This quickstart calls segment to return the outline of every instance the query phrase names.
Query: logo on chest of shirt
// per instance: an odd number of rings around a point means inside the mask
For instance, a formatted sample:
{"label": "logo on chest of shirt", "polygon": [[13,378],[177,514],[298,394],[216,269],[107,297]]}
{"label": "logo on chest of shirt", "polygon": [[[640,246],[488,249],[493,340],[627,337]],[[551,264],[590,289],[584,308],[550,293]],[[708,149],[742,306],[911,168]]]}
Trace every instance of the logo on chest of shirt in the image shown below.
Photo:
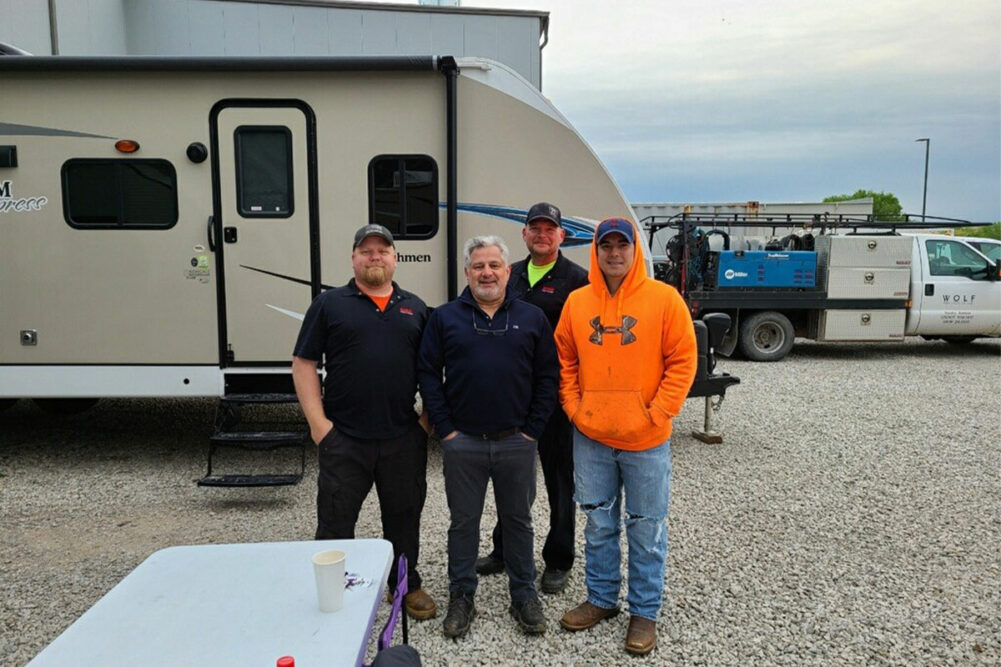
{"label": "logo on chest of shirt", "polygon": [[554,287],[550,286],[543,286],[540,291],[546,294],[553,294],[557,291]]}
{"label": "logo on chest of shirt", "polygon": [[400,307],[399,312],[406,315],[412,316],[414,315],[413,310],[407,307]]}
{"label": "logo on chest of shirt", "polygon": [[621,334],[620,345],[627,345],[636,341],[638,337],[630,330],[637,324],[638,320],[632,316],[622,315],[621,326],[607,326],[602,324],[598,316],[591,319],[589,323],[594,330],[589,338],[589,342],[598,345],[603,345],[603,336],[607,334]]}

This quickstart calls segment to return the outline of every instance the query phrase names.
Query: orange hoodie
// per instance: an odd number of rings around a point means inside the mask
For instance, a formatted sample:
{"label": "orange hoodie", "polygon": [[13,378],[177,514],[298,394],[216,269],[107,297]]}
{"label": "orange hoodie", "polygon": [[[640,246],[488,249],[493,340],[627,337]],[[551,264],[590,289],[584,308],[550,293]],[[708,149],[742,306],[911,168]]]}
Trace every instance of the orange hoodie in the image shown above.
{"label": "orange hoodie", "polygon": [[697,363],[697,348],[693,324],[687,305],[673,287],[648,277],[641,247],[634,243],[634,261],[615,295],[610,294],[598,264],[596,246],[592,244],[588,285],[580,288],[570,294],[554,334],[561,366],[560,401],[565,412],[577,428],[589,438],[618,449],[638,451],[655,447],[668,439],[672,431],[671,419],[680,412],[695,375]]}

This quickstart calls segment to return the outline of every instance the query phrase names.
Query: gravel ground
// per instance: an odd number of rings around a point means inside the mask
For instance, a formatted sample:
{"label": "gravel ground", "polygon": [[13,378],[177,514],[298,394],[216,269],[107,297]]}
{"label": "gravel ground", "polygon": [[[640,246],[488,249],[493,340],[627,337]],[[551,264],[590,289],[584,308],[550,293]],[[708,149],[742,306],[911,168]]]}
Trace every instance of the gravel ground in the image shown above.
{"label": "gravel ground", "polygon": [[[721,368],[742,378],[725,401],[718,424],[726,437],[723,445],[703,445],[688,434],[702,422],[702,400],[692,400],[675,423],[669,561],[658,647],[648,658],[628,659],[622,648],[628,616],[623,614],[585,633],[567,634],[556,625],[561,613],[583,599],[583,567],[576,567],[566,593],[543,597],[551,628],[544,637],[524,638],[508,615],[505,577],[484,577],[477,598],[479,615],[468,637],[457,642],[443,639],[439,620],[411,624],[411,641],[428,664],[533,664],[850,665],[1001,664],[1001,345],[986,340],[963,348],[910,339],[902,345],[800,345],[786,361],[774,365],[722,360]],[[0,665],[23,665],[151,553],[169,545],[310,539],[314,525],[315,462],[299,486],[273,489],[204,489],[192,482],[201,475],[214,406],[211,400],[108,400],[84,415],[54,419],[24,400],[0,416],[0,581]],[[447,520],[439,449],[430,454],[421,568],[429,591],[444,608],[447,597],[445,548]],[[372,493],[358,525],[358,536],[379,535],[378,508]],[[548,524],[540,473],[536,526]],[[490,502],[481,535],[485,544],[495,513]],[[583,552],[583,518],[579,515],[578,554]]]}

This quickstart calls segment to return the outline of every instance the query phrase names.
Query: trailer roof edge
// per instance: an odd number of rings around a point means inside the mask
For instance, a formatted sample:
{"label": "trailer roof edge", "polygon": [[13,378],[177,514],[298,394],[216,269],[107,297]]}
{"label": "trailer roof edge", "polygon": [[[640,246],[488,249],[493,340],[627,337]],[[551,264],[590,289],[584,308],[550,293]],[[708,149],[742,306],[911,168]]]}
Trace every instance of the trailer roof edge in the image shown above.
{"label": "trailer roof edge", "polygon": [[299,57],[280,56],[272,57],[199,57],[175,56],[43,56],[0,57],[0,71],[37,72],[86,71],[197,71],[205,72],[236,71],[432,71],[438,70],[439,56],[368,56],[346,57],[329,56]]}

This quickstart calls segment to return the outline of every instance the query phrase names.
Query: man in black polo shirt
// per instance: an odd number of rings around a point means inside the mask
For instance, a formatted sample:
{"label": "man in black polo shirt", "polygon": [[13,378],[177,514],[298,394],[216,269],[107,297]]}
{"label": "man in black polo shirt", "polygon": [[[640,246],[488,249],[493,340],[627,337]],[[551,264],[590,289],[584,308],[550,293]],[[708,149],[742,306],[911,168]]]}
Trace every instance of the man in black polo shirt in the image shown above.
{"label": "man in black polo shirt", "polygon": [[[560,318],[563,306],[572,291],[589,283],[587,271],[561,254],[560,247],[565,237],[560,210],[549,202],[539,202],[529,209],[522,235],[530,256],[512,265],[507,291],[512,296],[542,308],[554,331]],[[557,407],[553,411],[538,442],[538,450],[544,476],[550,510],[550,527],[542,553],[545,566],[540,585],[542,592],[551,594],[560,592],[565,588],[574,559],[575,535],[575,518],[572,433],[571,426],[563,410]],[[476,572],[486,575],[504,571],[503,531],[499,521],[493,530],[493,552],[476,561]]]}
{"label": "man in black polo shirt", "polygon": [[[437,610],[430,596],[423,590],[417,568],[421,512],[426,498],[427,437],[415,411],[417,353],[428,312],[422,299],[402,289],[392,281],[397,257],[391,233],[382,225],[367,225],[356,232],[352,254],[354,277],[347,285],[326,291],[314,300],[305,316],[294,351],[293,376],[299,401],[319,450],[316,539],[352,538],[361,507],[374,481],[379,499],[384,537],[392,543],[397,557],[405,553],[409,566],[408,580],[411,590],[405,601],[406,612],[415,619],[433,618]],[[326,375],[322,397],[317,367],[321,358],[325,363]],[[390,569],[390,587],[396,586],[396,567]]]}
{"label": "man in black polo shirt", "polygon": [[493,483],[495,498],[504,533],[504,559],[509,579],[510,611],[524,632],[534,634],[545,632],[546,622],[535,586],[534,537],[530,515],[536,487],[535,447],[555,406],[558,377],[553,331],[541,309],[505,294],[510,271],[507,247],[498,236],[470,238],[463,248],[468,286],[457,299],[433,310],[420,347],[418,370],[421,393],[432,424],[442,439],[446,493],[451,519],[448,537],[449,608],[442,627],[446,636],[456,638],[466,633],[475,614],[473,599],[478,584],[475,568],[479,539],[479,529],[488,481]]}

